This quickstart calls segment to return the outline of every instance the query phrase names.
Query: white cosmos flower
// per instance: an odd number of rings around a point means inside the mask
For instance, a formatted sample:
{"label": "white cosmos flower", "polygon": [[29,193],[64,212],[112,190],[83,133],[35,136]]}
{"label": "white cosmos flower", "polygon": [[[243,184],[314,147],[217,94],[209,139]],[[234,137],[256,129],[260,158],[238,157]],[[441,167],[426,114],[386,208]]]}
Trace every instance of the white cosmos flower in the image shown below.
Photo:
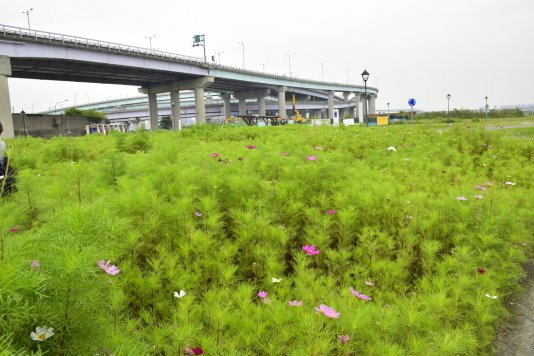
{"label": "white cosmos flower", "polygon": [[495,296],[492,296],[487,293],[486,292],[485,296],[492,299],[496,299],[499,297]]}
{"label": "white cosmos flower", "polygon": [[180,292],[176,292],[175,290],[174,295],[174,297],[177,298],[181,298],[185,296],[186,294],[187,293],[183,290],[180,290]]}
{"label": "white cosmos flower", "polygon": [[389,151],[397,151],[395,147],[393,146],[391,146],[386,149]]}
{"label": "white cosmos flower", "polygon": [[516,184],[517,183],[509,182],[505,182],[505,185],[515,186]]}
{"label": "white cosmos flower", "polygon": [[280,279],[278,278],[272,277],[272,283],[279,283],[283,280],[280,278]]}
{"label": "white cosmos flower", "polygon": [[31,332],[30,336],[32,340],[37,341],[43,341],[50,337],[54,335],[53,330],[53,328],[45,326],[41,327],[37,327],[35,332]]}

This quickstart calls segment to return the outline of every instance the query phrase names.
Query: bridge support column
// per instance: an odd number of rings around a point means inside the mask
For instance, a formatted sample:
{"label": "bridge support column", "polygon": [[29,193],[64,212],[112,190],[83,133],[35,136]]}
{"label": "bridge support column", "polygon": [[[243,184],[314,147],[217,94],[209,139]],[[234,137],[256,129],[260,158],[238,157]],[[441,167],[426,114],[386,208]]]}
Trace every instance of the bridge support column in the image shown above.
{"label": "bridge support column", "polygon": [[194,89],[195,93],[195,97],[196,119],[196,123],[199,124],[206,124],[205,100],[204,97],[204,88],[202,87],[200,88],[196,88]]}
{"label": "bridge support column", "polygon": [[223,102],[223,107],[224,111],[223,115],[227,118],[231,117],[232,115],[231,111],[231,107],[230,94],[224,94],[223,96],[222,94]]}
{"label": "bridge support column", "polygon": [[259,115],[262,116],[266,116],[266,104],[265,97],[259,97],[258,99],[259,111]]}
{"label": "bridge support column", "polygon": [[340,112],[340,120],[342,120],[346,117],[344,116],[350,115],[349,99],[350,93],[346,92],[344,92],[343,95],[344,101],[346,106],[342,112],[342,115]]}
{"label": "bridge support column", "polygon": [[[178,91],[171,91],[170,93],[171,105],[172,119],[173,125],[173,130],[181,130],[181,121],[180,100],[180,92]],[[172,103],[173,102],[176,104],[172,105]]]}
{"label": "bridge support column", "polygon": [[279,115],[281,119],[287,119],[286,104],[286,100],[285,93],[287,88],[284,86],[279,86],[277,92],[278,90],[278,103]]}
{"label": "bridge support column", "polygon": [[334,116],[334,91],[330,91],[328,94],[328,118],[329,120],[333,120]]}
{"label": "bridge support column", "polygon": [[246,103],[245,98],[240,98],[239,101],[239,114],[242,115],[246,115]]}
{"label": "bridge support column", "polygon": [[370,97],[369,108],[369,112],[370,114],[374,114],[376,113],[375,102],[376,96],[371,94]]}
{"label": "bridge support column", "polygon": [[361,111],[360,106],[361,99],[359,98],[361,97],[359,93],[358,95],[356,92],[354,100],[355,105],[354,109],[354,113],[353,117],[356,118],[360,119],[360,115],[359,117]]}
{"label": "bridge support column", "polygon": [[151,131],[155,131],[159,129],[158,115],[157,100],[157,94],[149,91],[148,95],[150,119],[150,127]]}
{"label": "bridge support column", "polygon": [[362,109],[360,117],[361,115],[361,121],[359,122],[366,124],[368,123],[367,117],[366,117],[368,114],[368,101],[365,95],[365,94],[361,96],[361,101]]}
{"label": "bridge support column", "polygon": [[2,123],[4,132],[3,133],[3,137],[14,137],[14,133],[13,120],[11,111],[11,107],[9,91],[8,82],[8,76],[11,76],[11,69],[10,58],[6,56],[0,56],[0,122]]}

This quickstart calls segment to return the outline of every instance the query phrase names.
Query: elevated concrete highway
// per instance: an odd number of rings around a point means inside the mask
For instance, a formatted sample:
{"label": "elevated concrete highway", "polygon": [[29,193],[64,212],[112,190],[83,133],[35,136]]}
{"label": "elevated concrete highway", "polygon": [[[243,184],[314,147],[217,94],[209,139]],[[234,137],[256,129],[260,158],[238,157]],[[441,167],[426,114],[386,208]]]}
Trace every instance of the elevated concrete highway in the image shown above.
{"label": "elevated concrete highway", "polygon": [[198,123],[204,123],[206,115],[204,92],[208,87],[211,92],[218,92],[223,100],[224,112],[227,116],[231,114],[230,98],[238,99],[240,115],[246,112],[247,99],[256,98],[260,115],[265,115],[266,107],[265,98],[271,96],[277,97],[279,115],[286,118],[287,98],[289,93],[302,97],[315,97],[327,100],[328,118],[333,118],[335,93],[343,93],[344,102],[348,104],[350,94],[354,95],[350,101],[356,108],[367,100],[370,113],[374,112],[375,100],[378,92],[377,88],[367,87],[367,97],[364,96],[364,86],[325,82],[295,78],[247,70],[204,62],[199,58],[74,36],[0,25],[0,119],[4,124],[6,136],[13,136],[13,133],[7,77],[82,82],[131,85],[138,86],[141,93],[148,95],[151,127],[158,128],[157,94],[170,93],[171,102],[175,103],[171,110],[173,119],[178,126],[180,115],[180,91],[191,90],[195,92],[195,109]]}

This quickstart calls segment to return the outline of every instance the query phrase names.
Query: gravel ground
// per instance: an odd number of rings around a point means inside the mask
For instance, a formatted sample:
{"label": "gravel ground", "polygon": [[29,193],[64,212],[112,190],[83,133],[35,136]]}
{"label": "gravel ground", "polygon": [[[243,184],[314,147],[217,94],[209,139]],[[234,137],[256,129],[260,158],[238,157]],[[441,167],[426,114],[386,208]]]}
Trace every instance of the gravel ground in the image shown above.
{"label": "gravel ground", "polygon": [[511,303],[511,309],[513,316],[509,322],[500,328],[496,341],[497,355],[504,356],[533,356],[534,354],[534,260],[530,260],[525,266],[525,270],[527,274],[524,284],[525,289],[522,294],[512,298]]}

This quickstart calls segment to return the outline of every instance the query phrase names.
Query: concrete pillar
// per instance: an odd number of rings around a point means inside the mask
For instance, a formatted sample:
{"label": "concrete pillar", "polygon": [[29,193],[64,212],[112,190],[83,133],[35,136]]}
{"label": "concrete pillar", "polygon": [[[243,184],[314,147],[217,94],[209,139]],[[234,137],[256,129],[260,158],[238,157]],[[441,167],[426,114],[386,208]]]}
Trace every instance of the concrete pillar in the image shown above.
{"label": "concrete pillar", "polygon": [[287,88],[284,86],[279,86],[277,92],[278,90],[278,103],[279,115],[281,119],[287,119],[286,106],[286,102],[285,93]]}
{"label": "concrete pillar", "polygon": [[354,112],[353,117],[355,118],[359,118],[359,115],[361,111],[360,107],[361,97],[360,99],[361,95],[359,94],[355,94],[354,102],[355,102]]}
{"label": "concrete pillar", "polygon": [[366,119],[365,117],[367,112],[367,108],[366,104],[367,104],[365,96],[365,94],[363,95],[361,95],[360,98],[361,109],[359,117],[360,117],[360,123],[366,123]]}
{"label": "concrete pillar", "polygon": [[328,94],[328,119],[333,120],[334,116],[334,91],[330,91]]}
{"label": "concrete pillar", "polygon": [[259,97],[258,99],[259,111],[259,115],[262,116],[266,116],[266,104],[265,97]]}
{"label": "concrete pillar", "polygon": [[[180,92],[178,91],[170,91],[171,106],[173,125],[173,130],[181,130],[181,121],[180,100]],[[172,105],[172,103],[173,102],[176,104]]]}
{"label": "concrete pillar", "polygon": [[159,129],[158,115],[157,100],[157,94],[149,91],[148,96],[149,101],[149,105],[150,121],[151,131],[155,131]]}
{"label": "concrete pillar", "polygon": [[230,94],[225,94],[221,97],[223,97],[223,102],[224,114],[225,118],[228,118],[232,116],[231,109],[231,101]]}
{"label": "concrete pillar", "polygon": [[196,123],[199,124],[206,124],[205,100],[204,95],[204,88],[196,88],[194,89],[195,93],[195,97],[196,119]]}
{"label": "concrete pillar", "polygon": [[375,114],[376,112],[375,104],[376,96],[374,95],[370,95],[369,110],[369,114]]}
{"label": "concrete pillar", "polygon": [[8,76],[11,76],[11,69],[10,58],[6,56],[0,56],[0,121],[3,126],[3,137],[14,137],[14,133],[13,120],[12,116],[8,82]]}
{"label": "concrete pillar", "polygon": [[349,99],[350,93],[346,92],[344,92],[343,95],[344,101],[346,106],[345,107],[342,112],[342,116],[340,113],[340,118],[341,120],[345,118],[346,115],[349,115],[350,117]]}
{"label": "concrete pillar", "polygon": [[239,101],[239,115],[246,115],[246,103],[245,98],[240,98]]}

